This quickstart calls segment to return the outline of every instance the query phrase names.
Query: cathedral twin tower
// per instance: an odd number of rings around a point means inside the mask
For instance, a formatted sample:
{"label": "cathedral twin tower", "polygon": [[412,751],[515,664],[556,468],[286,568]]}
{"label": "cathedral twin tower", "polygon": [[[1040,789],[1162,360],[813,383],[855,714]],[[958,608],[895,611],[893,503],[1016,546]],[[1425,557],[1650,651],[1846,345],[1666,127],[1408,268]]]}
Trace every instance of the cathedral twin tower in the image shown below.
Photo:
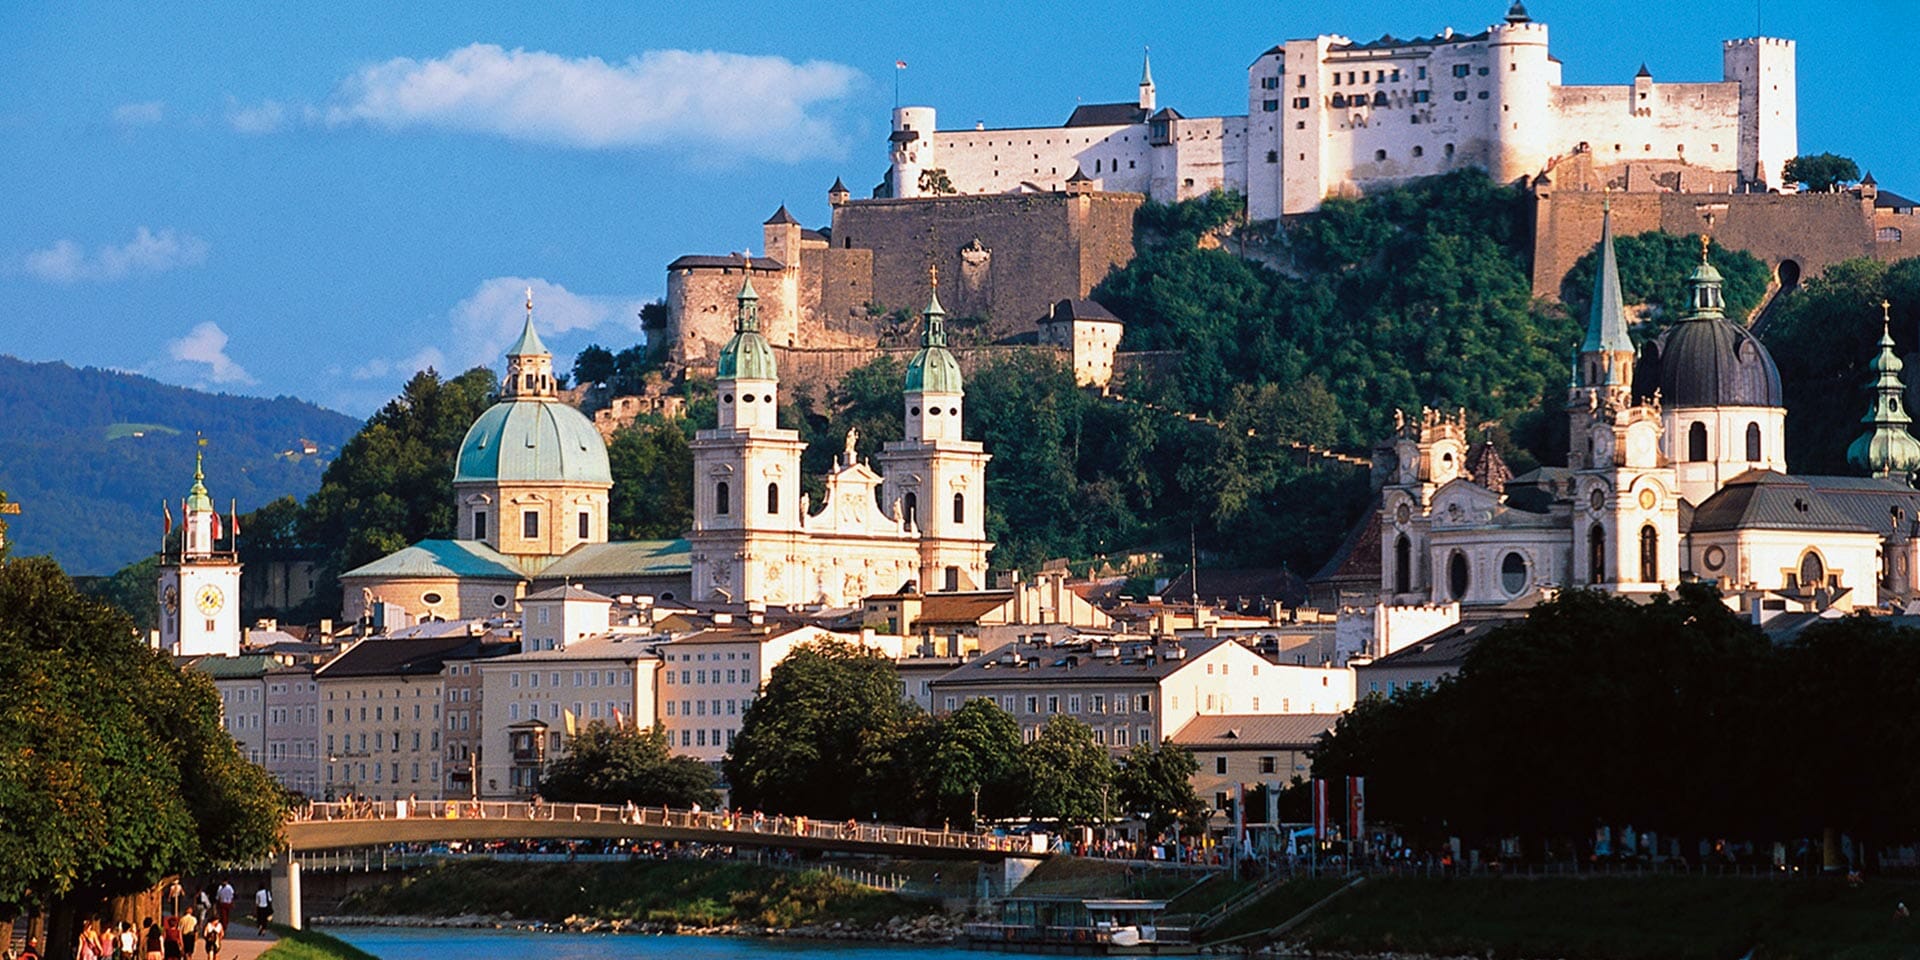
{"label": "cathedral twin tower", "polygon": [[926,309],[921,348],[907,365],[904,394],[905,439],[883,445],[880,473],[858,456],[856,431],[849,431],[844,451],[825,480],[825,496],[816,506],[802,490],[801,456],[806,444],[797,431],[778,427],[779,387],[775,350],[759,330],[758,297],[749,278],[739,292],[736,331],[717,359],[717,428],[700,431],[693,444],[695,485],[691,588],[695,599],[837,606],[854,605],[866,596],[915,588],[923,592],[984,589],[990,545],[984,533],[985,465],[990,458],[979,443],[962,440],[963,378],[957,362],[946,348],[943,311],[935,293]]}

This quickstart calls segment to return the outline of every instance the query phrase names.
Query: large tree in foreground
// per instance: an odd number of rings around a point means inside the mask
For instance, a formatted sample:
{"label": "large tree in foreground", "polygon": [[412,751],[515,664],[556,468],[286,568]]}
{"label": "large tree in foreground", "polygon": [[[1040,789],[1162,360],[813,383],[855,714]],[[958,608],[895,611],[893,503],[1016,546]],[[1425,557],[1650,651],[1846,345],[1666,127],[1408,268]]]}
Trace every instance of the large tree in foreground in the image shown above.
{"label": "large tree in foreground", "polygon": [[1120,812],[1120,797],[1113,793],[1114,765],[1106,747],[1095,742],[1090,727],[1078,720],[1063,714],[1051,717],[1034,740],[1023,747],[1023,757],[1029,788],[1025,811],[1035,819],[1066,825],[1085,825],[1099,823]]}
{"label": "large tree in foreground", "polygon": [[900,788],[902,733],[913,708],[901,696],[900,680],[889,658],[848,644],[826,641],[800,647],[774,667],[764,692],[749,708],[723,767],[736,807],[830,818],[867,817],[877,813],[897,815],[909,791]]}
{"label": "large tree in foreground", "polygon": [[143,891],[166,875],[205,869],[215,862],[256,858],[271,850],[284,812],[284,795],[260,767],[245,760],[221,724],[220,701],[209,679],[182,670],[143,643],[128,619],[115,609],[81,595],[52,560],[37,558],[0,564],[0,676],[5,678],[6,707],[0,710],[0,919],[37,905],[49,915],[49,957],[70,955],[79,920],[112,897]]}
{"label": "large tree in foreground", "polygon": [[565,755],[550,766],[538,789],[543,797],[551,801],[591,803],[633,803],[644,806],[663,805],[684,808],[696,804],[711,808],[718,803],[712,767],[694,758],[671,754],[665,734],[656,729],[617,727],[595,721],[569,739]]}

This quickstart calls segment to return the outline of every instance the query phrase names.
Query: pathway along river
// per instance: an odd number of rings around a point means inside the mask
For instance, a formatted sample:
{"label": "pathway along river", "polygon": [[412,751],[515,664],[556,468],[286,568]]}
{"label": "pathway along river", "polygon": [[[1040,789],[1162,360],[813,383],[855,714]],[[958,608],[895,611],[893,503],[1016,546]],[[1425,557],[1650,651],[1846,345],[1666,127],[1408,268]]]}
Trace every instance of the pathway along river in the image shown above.
{"label": "pathway along river", "polygon": [[553,933],[484,929],[357,927],[331,927],[322,929],[384,960],[481,960],[485,958],[524,958],[531,960],[803,960],[977,960],[986,955],[954,946],[931,946],[713,936]]}

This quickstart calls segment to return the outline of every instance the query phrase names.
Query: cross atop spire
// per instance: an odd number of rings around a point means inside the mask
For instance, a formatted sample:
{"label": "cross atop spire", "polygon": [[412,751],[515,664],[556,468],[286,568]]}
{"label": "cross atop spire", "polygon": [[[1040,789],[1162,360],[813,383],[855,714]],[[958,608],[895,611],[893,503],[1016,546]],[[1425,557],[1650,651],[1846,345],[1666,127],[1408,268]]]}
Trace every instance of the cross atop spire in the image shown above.
{"label": "cross atop spire", "polygon": [[929,267],[930,290],[930,300],[924,311],[925,324],[923,331],[922,343],[924,347],[945,347],[947,342],[944,330],[944,318],[945,312],[937,297],[938,267],[936,262]]}
{"label": "cross atop spire", "polygon": [[507,352],[508,358],[544,355],[550,356],[550,352],[539,338],[533,324],[533,294],[530,284],[525,291],[525,321],[520,336]]}

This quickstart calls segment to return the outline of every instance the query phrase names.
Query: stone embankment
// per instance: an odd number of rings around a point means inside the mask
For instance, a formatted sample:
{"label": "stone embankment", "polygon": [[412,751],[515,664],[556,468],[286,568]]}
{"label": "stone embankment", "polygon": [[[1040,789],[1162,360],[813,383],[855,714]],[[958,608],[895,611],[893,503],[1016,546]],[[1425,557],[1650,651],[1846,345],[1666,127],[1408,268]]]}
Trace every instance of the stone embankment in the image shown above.
{"label": "stone embankment", "polygon": [[741,924],[697,925],[684,922],[570,917],[558,922],[519,919],[507,914],[473,914],[449,917],[336,915],[311,918],[311,923],[320,927],[370,926],[381,927],[497,929],[540,932],[703,935],[926,944],[953,943],[961,933],[962,921],[958,917],[939,915],[894,918],[883,924],[869,926],[840,922],[783,928]]}

